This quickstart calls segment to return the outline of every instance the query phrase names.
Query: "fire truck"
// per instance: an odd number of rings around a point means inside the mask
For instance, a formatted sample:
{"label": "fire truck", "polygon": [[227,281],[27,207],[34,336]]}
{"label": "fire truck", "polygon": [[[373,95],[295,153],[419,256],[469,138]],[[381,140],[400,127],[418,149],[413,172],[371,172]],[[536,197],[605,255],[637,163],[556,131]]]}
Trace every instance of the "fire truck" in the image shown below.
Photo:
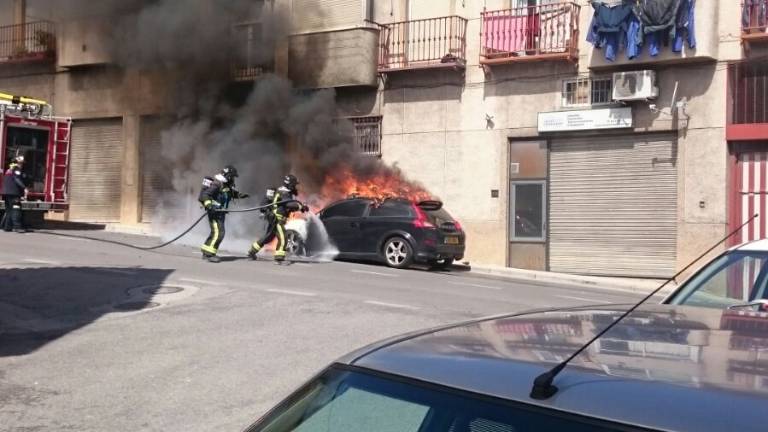
{"label": "fire truck", "polygon": [[[63,211],[68,209],[68,172],[72,119],[53,116],[53,108],[48,102],[31,98],[0,93],[0,152],[3,171],[7,168],[10,162],[15,156],[24,156],[25,162],[23,168],[25,182],[28,187],[28,195],[22,203],[27,223],[33,224],[42,221],[44,213],[50,211]],[[0,211],[4,210],[0,200]]]}

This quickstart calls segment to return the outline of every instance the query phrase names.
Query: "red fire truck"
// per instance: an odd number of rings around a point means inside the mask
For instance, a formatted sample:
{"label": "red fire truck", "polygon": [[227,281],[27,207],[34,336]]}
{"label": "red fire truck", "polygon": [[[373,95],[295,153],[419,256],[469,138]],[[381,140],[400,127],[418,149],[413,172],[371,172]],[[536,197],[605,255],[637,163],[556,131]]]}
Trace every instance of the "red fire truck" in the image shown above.
{"label": "red fire truck", "polygon": [[11,160],[17,156],[24,156],[25,162],[23,169],[25,180],[29,190],[27,198],[22,204],[25,211],[25,218],[33,222],[41,221],[46,211],[65,211],[68,207],[68,180],[69,156],[72,122],[70,118],[53,117],[51,105],[41,100],[0,93],[0,152],[3,170],[7,168]]}

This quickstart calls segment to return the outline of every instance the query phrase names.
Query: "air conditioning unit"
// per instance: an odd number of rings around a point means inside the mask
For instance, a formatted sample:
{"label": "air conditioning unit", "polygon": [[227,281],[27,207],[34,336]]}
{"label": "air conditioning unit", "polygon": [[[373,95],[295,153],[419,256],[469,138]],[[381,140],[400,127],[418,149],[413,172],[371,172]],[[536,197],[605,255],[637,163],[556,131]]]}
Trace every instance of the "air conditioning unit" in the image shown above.
{"label": "air conditioning unit", "polygon": [[613,73],[613,100],[620,101],[646,100],[655,99],[658,95],[658,88],[656,84],[656,75],[655,71],[649,70],[641,70],[643,71],[621,72]]}

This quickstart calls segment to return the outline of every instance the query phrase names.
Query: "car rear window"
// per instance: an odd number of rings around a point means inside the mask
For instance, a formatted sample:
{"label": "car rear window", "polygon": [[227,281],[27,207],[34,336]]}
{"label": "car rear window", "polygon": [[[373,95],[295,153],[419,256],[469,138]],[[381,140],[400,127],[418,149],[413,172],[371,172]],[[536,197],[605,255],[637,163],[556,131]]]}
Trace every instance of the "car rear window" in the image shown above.
{"label": "car rear window", "polygon": [[443,207],[438,210],[430,210],[425,212],[431,222],[438,227],[443,225],[445,223],[451,223],[456,221],[453,218]]}

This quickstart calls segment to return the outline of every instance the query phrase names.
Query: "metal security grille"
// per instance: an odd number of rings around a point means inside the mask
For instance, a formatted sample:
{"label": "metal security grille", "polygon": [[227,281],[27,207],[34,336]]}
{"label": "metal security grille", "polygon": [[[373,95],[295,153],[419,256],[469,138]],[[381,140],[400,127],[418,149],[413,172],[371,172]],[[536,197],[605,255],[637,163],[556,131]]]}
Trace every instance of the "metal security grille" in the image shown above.
{"label": "metal security grille", "polygon": [[348,119],[354,124],[354,139],[357,147],[362,154],[373,156],[381,156],[381,130],[382,116],[372,116],[370,117],[361,117]]}
{"label": "metal security grille", "polygon": [[549,262],[551,271],[582,274],[658,278],[671,276],[675,272],[677,227],[677,162],[676,141],[670,135],[628,135],[612,137],[596,137],[556,140],[551,143],[550,164],[550,229]]}
{"label": "metal security grille", "polygon": [[70,177],[70,219],[76,221],[99,222],[116,222],[120,220],[123,149],[123,132],[121,119],[103,119],[101,120],[78,120],[73,125],[72,131]]}
{"label": "metal security grille", "polygon": [[612,78],[591,78],[584,77],[564,81],[562,95],[562,107],[584,107],[608,104],[612,102],[612,89],[613,83]]}

